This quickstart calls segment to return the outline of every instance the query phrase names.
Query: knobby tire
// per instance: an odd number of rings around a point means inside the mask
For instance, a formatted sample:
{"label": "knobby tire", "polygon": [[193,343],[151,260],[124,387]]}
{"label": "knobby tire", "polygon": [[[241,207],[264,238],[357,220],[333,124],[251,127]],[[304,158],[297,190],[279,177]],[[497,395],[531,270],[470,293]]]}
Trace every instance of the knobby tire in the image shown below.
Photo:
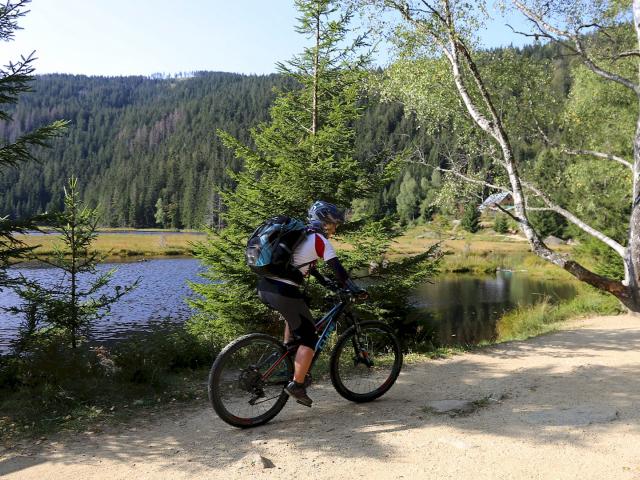
{"label": "knobby tire", "polygon": [[[221,419],[234,427],[247,428],[265,424],[276,416],[283,409],[289,397],[282,389],[293,376],[293,364],[290,354],[286,356],[277,367],[275,374],[262,384],[258,378],[270,369],[276,360],[286,353],[284,345],[274,337],[259,333],[253,333],[238,338],[225,347],[216,358],[210,371],[208,382],[209,399],[214,410]],[[269,389],[269,393],[262,398],[249,389],[256,387],[259,391],[261,386]],[[266,410],[259,412],[257,407],[262,405],[273,400],[273,406],[265,405]],[[231,403],[236,403],[238,407],[246,409],[246,413],[238,412]],[[263,349],[265,357],[259,359],[258,355]],[[256,358],[251,358],[252,350],[257,351]],[[254,404],[249,402],[254,398]]]}
{"label": "knobby tire", "polygon": [[[388,391],[398,378],[402,365],[403,359],[401,347],[398,339],[391,328],[382,322],[368,321],[360,324],[360,332],[359,336],[355,325],[348,328],[338,339],[330,360],[330,375],[333,386],[340,395],[346,399],[355,402],[367,402],[377,399]],[[356,338],[365,352],[355,352]],[[369,355],[373,356],[369,360],[374,363],[370,367],[364,358]],[[366,352],[368,347],[375,351]]]}

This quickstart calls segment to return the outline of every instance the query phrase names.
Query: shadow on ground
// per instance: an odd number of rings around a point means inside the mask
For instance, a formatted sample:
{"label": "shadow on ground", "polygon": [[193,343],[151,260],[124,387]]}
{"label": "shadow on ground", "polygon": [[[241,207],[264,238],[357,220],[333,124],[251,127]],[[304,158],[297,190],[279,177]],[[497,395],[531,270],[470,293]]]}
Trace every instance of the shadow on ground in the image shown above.
{"label": "shadow on ground", "polygon": [[[135,469],[134,464],[153,464],[157,471],[179,468],[186,474],[203,468],[223,468],[262,455],[268,458],[281,446],[291,445],[303,458],[342,459],[361,458],[382,459],[396,456],[403,447],[402,435],[409,430],[419,429],[427,439],[446,427],[461,435],[492,435],[541,444],[569,439],[580,447],[581,438],[575,432],[593,429],[603,434],[622,425],[637,432],[640,428],[640,417],[635,407],[640,401],[640,357],[634,355],[640,350],[640,332],[639,328],[585,329],[565,331],[524,342],[515,342],[452,358],[415,364],[406,367],[394,388],[383,398],[369,404],[352,404],[339,397],[328,382],[318,385],[311,390],[316,405],[310,410],[290,402],[279,416],[267,425],[247,430],[236,429],[223,423],[208,406],[202,405],[116,431],[97,435],[81,434],[20,452],[9,452],[0,462],[0,476],[34,467],[44,462],[63,465],[80,464],[96,469],[104,461],[118,462]],[[478,410],[468,415],[437,415],[429,412],[428,402],[444,399],[475,400]]]}

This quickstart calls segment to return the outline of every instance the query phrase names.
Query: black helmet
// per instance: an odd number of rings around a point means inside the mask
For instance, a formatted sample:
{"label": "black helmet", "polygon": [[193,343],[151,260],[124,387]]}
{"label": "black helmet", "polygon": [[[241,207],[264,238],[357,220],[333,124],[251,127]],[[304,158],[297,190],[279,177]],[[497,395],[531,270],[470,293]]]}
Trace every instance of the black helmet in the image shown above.
{"label": "black helmet", "polygon": [[308,219],[310,223],[317,222],[339,224],[344,223],[345,220],[343,212],[339,210],[337,206],[328,202],[322,201],[315,201],[308,211]]}

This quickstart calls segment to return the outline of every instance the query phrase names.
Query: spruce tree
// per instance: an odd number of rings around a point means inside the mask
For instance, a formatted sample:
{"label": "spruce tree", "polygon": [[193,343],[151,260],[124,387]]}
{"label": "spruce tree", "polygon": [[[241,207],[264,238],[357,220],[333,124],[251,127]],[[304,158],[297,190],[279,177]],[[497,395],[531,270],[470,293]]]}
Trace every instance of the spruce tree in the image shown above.
{"label": "spruce tree", "polygon": [[464,207],[463,215],[461,221],[461,225],[463,229],[471,233],[476,233],[479,229],[479,223],[480,213],[475,203],[469,203]]}
{"label": "spruce tree", "polygon": [[23,314],[25,318],[26,334],[31,335],[41,326],[55,327],[62,330],[72,347],[76,348],[81,338],[88,333],[92,322],[104,316],[113,303],[137,286],[138,281],[128,286],[116,286],[112,292],[107,290],[113,276],[115,268],[99,274],[97,267],[107,256],[90,248],[97,237],[98,211],[84,206],[79,197],[77,178],[72,178],[65,189],[64,210],[48,215],[49,226],[53,232],[58,234],[59,242],[54,245],[54,253],[48,258],[31,258],[61,271],[62,279],[53,286],[45,286],[35,282],[30,282],[24,287],[16,287],[17,293],[23,301],[22,305],[8,309],[15,314]]}
{"label": "spruce tree", "polygon": [[495,232],[500,234],[504,234],[508,232],[508,225],[507,218],[503,215],[496,215],[494,223],[494,228]]}
{"label": "spruce tree", "polygon": [[[246,266],[244,256],[245,243],[254,228],[269,217],[284,214],[304,219],[308,208],[314,200],[322,199],[346,208],[355,199],[368,197],[379,190],[388,177],[396,173],[396,164],[374,165],[370,159],[357,160],[354,156],[355,131],[353,127],[363,108],[361,100],[365,59],[356,53],[363,40],[357,37],[353,43],[346,43],[352,11],[339,11],[336,0],[297,0],[296,5],[300,13],[298,32],[313,40],[312,44],[286,64],[279,64],[280,72],[294,80],[295,88],[279,93],[270,111],[270,121],[262,124],[251,132],[253,146],[248,146],[228,133],[218,132],[224,143],[243,163],[243,168],[237,173],[230,172],[236,188],[220,192],[223,208],[218,213],[223,228],[209,231],[209,240],[196,248],[197,255],[209,269],[203,276],[210,283],[192,284],[192,288],[198,296],[191,301],[198,311],[191,323],[193,330],[213,340],[224,341],[243,330],[252,329],[264,324],[264,318],[278,318],[259,302],[255,294],[256,278]],[[396,232],[389,221],[377,222],[361,222],[351,232],[344,232],[340,240],[353,245],[353,249],[340,255],[345,267],[352,269],[366,267],[374,261],[381,265],[383,256]],[[421,275],[430,269],[406,267],[403,273]]]}
{"label": "spruce tree", "polygon": [[[6,270],[12,263],[22,260],[32,249],[16,238],[16,234],[24,233],[29,230],[37,228],[35,224],[38,218],[24,219],[12,219],[0,212],[0,289],[22,283],[20,279],[10,278]],[[0,173],[11,167],[17,167],[29,161],[36,160],[33,151],[33,147],[46,147],[51,139],[60,135],[66,126],[66,122],[58,121],[23,134],[13,141],[0,144]],[[20,94],[30,91],[30,83],[33,79],[33,63],[35,58],[32,54],[14,63],[10,61],[7,66],[0,69],[0,122],[12,122],[12,116],[7,109],[8,105],[16,104]],[[27,13],[25,9],[30,0],[23,0],[17,1],[7,0],[0,7],[0,41],[11,41],[15,31],[19,29],[18,20]]]}

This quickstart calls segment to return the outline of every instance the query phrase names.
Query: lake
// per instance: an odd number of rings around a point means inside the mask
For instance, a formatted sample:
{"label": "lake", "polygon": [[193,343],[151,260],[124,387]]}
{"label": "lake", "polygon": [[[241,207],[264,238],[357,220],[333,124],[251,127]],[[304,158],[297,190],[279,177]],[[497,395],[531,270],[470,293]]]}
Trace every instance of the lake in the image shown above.
{"label": "lake", "polygon": [[[452,275],[440,277],[417,288],[412,299],[418,307],[416,311],[401,327],[403,334],[420,342],[436,345],[454,345],[475,344],[483,340],[491,340],[495,334],[495,323],[501,315],[519,305],[530,305],[547,297],[551,302],[575,296],[575,287],[565,282],[550,282],[528,277],[525,272],[514,273],[502,271],[490,276]],[[204,270],[198,260],[189,258],[169,258],[123,263],[110,263],[99,266],[100,271],[117,268],[112,285],[124,285],[133,283],[137,277],[141,279],[139,287],[114,304],[108,317],[96,322],[93,329],[93,340],[97,342],[116,341],[125,338],[132,333],[149,331],[153,326],[168,321],[182,324],[192,313],[184,299],[191,294],[187,281],[200,281],[198,274]],[[18,318],[0,310],[0,351],[6,350],[9,343],[15,336]],[[22,267],[12,272],[51,284],[60,278],[56,270],[45,268]],[[0,293],[0,308],[15,305],[19,298],[12,292],[6,290]]]}
{"label": "lake", "polygon": [[[197,259],[169,258],[122,263],[107,263],[99,266],[98,270],[102,271],[117,268],[111,285],[130,285],[139,277],[141,282],[136,289],[123,297],[111,307],[111,312],[108,317],[95,322],[92,330],[94,340],[98,342],[108,340],[119,340],[134,332],[142,332],[150,330],[153,325],[168,321],[182,323],[190,316],[191,310],[183,299],[192,293],[186,282],[199,280],[198,273],[204,270]],[[0,349],[5,349],[10,340],[15,338],[16,325],[19,320],[14,316],[1,310],[4,307],[15,306],[19,299],[13,292],[5,290],[0,292]],[[26,268],[14,269],[14,274],[18,272],[30,279],[37,279],[50,285],[60,278],[58,270],[47,268]]]}
{"label": "lake", "polygon": [[417,311],[408,318],[402,329],[419,343],[430,343],[436,346],[471,345],[487,340],[494,340],[496,322],[502,315],[518,306],[529,306],[544,300],[554,303],[575,297],[576,291],[572,283],[557,281],[548,281],[530,277],[524,272],[497,271],[493,276],[478,276],[463,274],[455,274],[438,277],[431,283],[426,283],[417,289],[413,299],[417,305]]}

